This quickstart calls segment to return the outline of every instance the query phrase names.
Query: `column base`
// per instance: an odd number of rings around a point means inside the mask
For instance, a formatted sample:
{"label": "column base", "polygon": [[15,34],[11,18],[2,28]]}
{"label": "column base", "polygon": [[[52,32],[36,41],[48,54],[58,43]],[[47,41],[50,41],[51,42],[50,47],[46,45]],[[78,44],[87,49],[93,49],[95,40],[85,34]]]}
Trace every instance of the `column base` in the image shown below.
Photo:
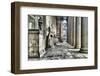
{"label": "column base", "polygon": [[88,48],[81,48],[80,51],[80,53],[88,53]]}

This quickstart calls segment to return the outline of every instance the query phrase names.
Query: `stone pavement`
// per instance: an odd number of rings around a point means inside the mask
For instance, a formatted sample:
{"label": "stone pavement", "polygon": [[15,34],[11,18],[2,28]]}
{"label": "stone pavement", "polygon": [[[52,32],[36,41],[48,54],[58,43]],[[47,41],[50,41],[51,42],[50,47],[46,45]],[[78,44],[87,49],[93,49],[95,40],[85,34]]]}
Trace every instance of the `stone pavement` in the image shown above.
{"label": "stone pavement", "polygon": [[80,59],[87,58],[87,54],[81,53],[77,51],[76,52],[74,48],[74,51],[72,50],[68,50],[69,48],[73,48],[72,46],[67,43],[57,43],[54,47],[50,48],[47,49],[45,54],[43,54],[45,55],[38,59],[39,60],[54,60],[67,59]]}
{"label": "stone pavement", "polygon": [[[72,46],[71,46],[67,43],[61,43],[58,45],[54,45],[56,46],[52,48],[48,48],[47,52],[46,53],[42,58],[43,59],[49,60],[62,59],[78,59],[87,58],[87,54],[81,53],[77,51],[76,52],[74,48],[74,52],[73,50],[68,50],[68,48],[72,48]],[[66,44],[68,45],[65,45]]]}

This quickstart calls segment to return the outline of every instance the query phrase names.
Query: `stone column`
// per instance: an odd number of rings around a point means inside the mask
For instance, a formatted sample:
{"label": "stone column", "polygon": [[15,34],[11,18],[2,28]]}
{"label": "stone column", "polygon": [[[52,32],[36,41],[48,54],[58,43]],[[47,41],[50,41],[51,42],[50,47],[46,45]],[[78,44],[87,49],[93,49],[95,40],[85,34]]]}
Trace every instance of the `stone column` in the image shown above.
{"label": "stone column", "polygon": [[75,32],[75,27],[76,29],[74,17],[68,17],[68,25],[67,29],[68,27],[67,32],[67,37],[68,35],[67,41],[70,45],[74,47],[75,45],[75,41],[74,43],[75,39],[75,34],[74,36]]}
{"label": "stone column", "polygon": [[76,31],[76,17],[74,17],[74,39],[73,46],[75,49],[76,45],[76,34],[77,36]]}
{"label": "stone column", "polygon": [[82,20],[82,27],[81,25],[82,29],[81,40],[82,40],[81,47],[81,51],[79,52],[83,52],[87,53],[88,51],[88,17],[83,17]]}
{"label": "stone column", "polygon": [[56,24],[56,31],[57,29],[56,35],[60,42],[61,40],[61,17],[57,17],[56,20],[57,18],[56,22],[57,26]]}
{"label": "stone column", "polygon": [[81,17],[77,17],[77,41],[76,48],[80,49],[81,47]]}
{"label": "stone column", "polygon": [[63,19],[61,21],[61,38],[63,42],[66,42],[67,40],[67,17],[63,17]]}

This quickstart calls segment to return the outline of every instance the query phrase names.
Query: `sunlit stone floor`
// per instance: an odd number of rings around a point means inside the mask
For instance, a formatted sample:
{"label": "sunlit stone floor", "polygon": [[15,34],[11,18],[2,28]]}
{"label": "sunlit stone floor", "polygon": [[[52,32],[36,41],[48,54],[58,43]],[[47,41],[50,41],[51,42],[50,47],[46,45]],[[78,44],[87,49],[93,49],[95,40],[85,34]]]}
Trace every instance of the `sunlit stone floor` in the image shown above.
{"label": "sunlit stone floor", "polygon": [[59,43],[57,44],[53,47],[47,49],[45,54],[43,54],[45,55],[40,58],[35,59],[38,60],[54,60],[67,59],[86,59],[87,58],[87,54],[85,53],[81,53],[77,51],[75,51],[75,49],[70,50],[68,49],[72,47],[67,43]]}

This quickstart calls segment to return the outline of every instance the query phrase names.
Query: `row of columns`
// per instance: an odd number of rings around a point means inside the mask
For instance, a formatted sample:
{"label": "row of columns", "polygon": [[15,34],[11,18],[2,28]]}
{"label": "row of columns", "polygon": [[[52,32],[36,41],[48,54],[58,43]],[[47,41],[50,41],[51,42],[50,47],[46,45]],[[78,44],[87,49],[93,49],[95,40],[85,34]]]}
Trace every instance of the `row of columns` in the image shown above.
{"label": "row of columns", "polygon": [[68,20],[68,25],[67,29],[68,27],[67,33],[68,31],[67,35],[68,33],[67,37],[68,36],[67,42],[71,44],[74,48],[79,49],[82,51],[87,51],[88,49],[88,18],[86,17],[69,17]]}
{"label": "row of columns", "polygon": [[81,47],[81,42],[82,44],[81,39],[81,17],[69,17],[68,20],[68,28],[67,33],[68,31],[67,35],[68,33],[68,41],[67,39],[68,43],[69,43],[75,48],[76,48],[80,49]]}

